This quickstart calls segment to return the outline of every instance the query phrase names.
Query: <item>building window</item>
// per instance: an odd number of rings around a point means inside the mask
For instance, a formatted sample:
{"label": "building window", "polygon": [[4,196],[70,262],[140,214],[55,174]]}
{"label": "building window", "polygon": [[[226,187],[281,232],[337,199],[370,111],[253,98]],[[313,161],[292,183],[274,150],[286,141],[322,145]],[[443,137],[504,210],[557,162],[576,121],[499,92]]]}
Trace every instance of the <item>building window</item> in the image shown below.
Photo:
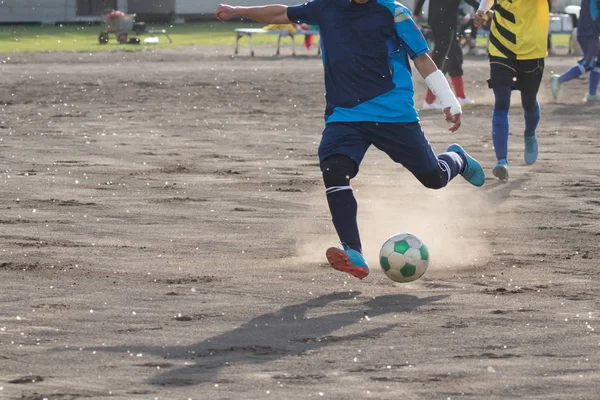
{"label": "building window", "polygon": [[117,0],[77,0],[77,16],[98,16],[104,14],[106,10],[111,10],[116,9],[117,5]]}

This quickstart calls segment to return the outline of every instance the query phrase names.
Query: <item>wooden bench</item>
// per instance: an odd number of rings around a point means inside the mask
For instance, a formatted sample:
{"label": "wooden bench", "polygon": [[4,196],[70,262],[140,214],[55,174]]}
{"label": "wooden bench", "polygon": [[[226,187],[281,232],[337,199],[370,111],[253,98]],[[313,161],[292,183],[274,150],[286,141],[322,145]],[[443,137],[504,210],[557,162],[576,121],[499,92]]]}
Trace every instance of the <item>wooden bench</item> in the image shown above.
{"label": "wooden bench", "polygon": [[[319,30],[298,30],[293,33],[287,30],[269,30],[258,28],[239,28],[235,30],[236,35],[235,54],[237,55],[239,51],[239,42],[242,37],[249,37],[251,50],[250,55],[255,56],[254,47],[254,41],[253,39],[254,35],[265,34],[278,35],[277,47],[275,55],[280,55],[281,39],[289,36],[292,40],[292,55],[296,56],[296,50],[295,37],[299,35],[319,35]],[[320,46],[318,46],[318,54],[320,54]]]}

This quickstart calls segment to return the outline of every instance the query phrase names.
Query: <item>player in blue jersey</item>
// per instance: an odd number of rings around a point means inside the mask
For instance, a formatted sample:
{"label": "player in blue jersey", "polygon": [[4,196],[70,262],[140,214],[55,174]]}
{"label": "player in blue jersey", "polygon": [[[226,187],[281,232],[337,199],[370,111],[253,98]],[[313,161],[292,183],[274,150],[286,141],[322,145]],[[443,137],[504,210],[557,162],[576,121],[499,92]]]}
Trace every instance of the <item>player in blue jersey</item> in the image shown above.
{"label": "player in blue jersey", "polygon": [[357,175],[360,164],[368,148],[373,145],[388,154],[392,160],[403,165],[426,187],[436,189],[444,187],[459,173],[474,186],[483,186],[485,177],[481,165],[457,144],[450,145],[445,153],[435,156],[421,128],[413,100],[414,90],[409,62],[410,58],[431,89],[440,100],[451,131],[456,131],[461,125],[461,107],[442,73],[427,54],[429,49],[423,35],[412,19],[409,10],[394,0],[315,0],[296,6],[273,5],[250,7],[218,6],[214,13],[218,19],[247,18],[263,23],[285,24],[295,22],[319,25],[320,30],[326,92],[325,126],[318,152],[328,202],[333,222],[343,248],[330,247],[325,254],[333,268],[349,273],[361,279],[368,275],[369,269],[363,256],[357,221],[357,204],[349,181]]}
{"label": "player in blue jersey", "polygon": [[583,51],[584,56],[577,64],[561,75],[553,75],[551,78],[551,88],[554,99],[557,100],[560,88],[562,84],[579,77],[590,70],[589,85],[589,90],[587,95],[585,101],[589,103],[594,102],[600,99],[597,92],[600,81],[600,59],[599,61],[600,43],[599,39],[600,31],[600,0],[582,0],[580,13],[577,25],[577,39]]}

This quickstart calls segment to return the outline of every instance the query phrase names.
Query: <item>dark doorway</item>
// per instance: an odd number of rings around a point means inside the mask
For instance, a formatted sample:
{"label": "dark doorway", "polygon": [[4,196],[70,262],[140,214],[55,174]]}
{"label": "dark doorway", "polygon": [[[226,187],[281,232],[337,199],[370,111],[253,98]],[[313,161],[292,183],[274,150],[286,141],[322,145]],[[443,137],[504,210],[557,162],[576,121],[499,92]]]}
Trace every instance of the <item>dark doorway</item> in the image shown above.
{"label": "dark doorway", "polygon": [[117,5],[117,0],[77,0],[77,16],[98,16],[104,14],[105,10],[109,9],[111,10],[116,9]]}
{"label": "dark doorway", "polygon": [[137,14],[137,18],[146,22],[159,22],[166,23],[172,20],[175,12],[175,0],[128,0],[128,12]]}
{"label": "dark doorway", "polygon": [[131,12],[140,14],[171,14],[175,12],[175,0],[128,0],[128,10]]}

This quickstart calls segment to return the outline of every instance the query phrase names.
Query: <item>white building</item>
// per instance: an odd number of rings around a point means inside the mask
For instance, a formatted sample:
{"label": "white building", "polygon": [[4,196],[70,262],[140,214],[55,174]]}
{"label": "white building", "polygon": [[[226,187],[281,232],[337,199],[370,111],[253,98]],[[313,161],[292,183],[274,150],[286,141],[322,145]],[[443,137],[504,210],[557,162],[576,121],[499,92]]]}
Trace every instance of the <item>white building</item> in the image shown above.
{"label": "white building", "polygon": [[48,23],[97,20],[106,8],[118,8],[127,6],[127,0],[2,0],[0,3],[0,23],[18,23],[27,22]]}
{"label": "white building", "polygon": [[196,0],[175,0],[175,13],[179,16],[205,14],[213,13],[212,12],[219,4],[224,3],[234,5],[252,6],[253,5],[262,5],[271,3],[276,4],[288,4],[286,5],[298,4],[306,2],[308,0],[204,0],[200,1]]}
{"label": "white building", "polygon": [[50,23],[98,20],[101,14],[107,9],[116,9],[124,12],[145,15],[164,15],[183,18],[187,16],[210,15],[215,8],[221,3],[227,3],[235,5],[259,5],[271,2],[282,4],[298,4],[304,0],[1,0],[0,5],[0,23],[21,23],[25,22]]}
{"label": "white building", "polygon": [[[68,22],[97,20],[106,9],[116,9],[129,13],[136,13],[142,15],[152,15],[184,18],[193,16],[208,15],[221,3],[228,3],[234,5],[258,5],[271,3],[288,4],[295,4],[302,3],[307,0],[1,0],[0,5],[0,23],[36,22],[44,23]],[[582,0],[554,0],[554,11],[562,11],[567,4],[579,4]],[[399,1],[411,9],[414,7],[415,0],[401,0]]]}

